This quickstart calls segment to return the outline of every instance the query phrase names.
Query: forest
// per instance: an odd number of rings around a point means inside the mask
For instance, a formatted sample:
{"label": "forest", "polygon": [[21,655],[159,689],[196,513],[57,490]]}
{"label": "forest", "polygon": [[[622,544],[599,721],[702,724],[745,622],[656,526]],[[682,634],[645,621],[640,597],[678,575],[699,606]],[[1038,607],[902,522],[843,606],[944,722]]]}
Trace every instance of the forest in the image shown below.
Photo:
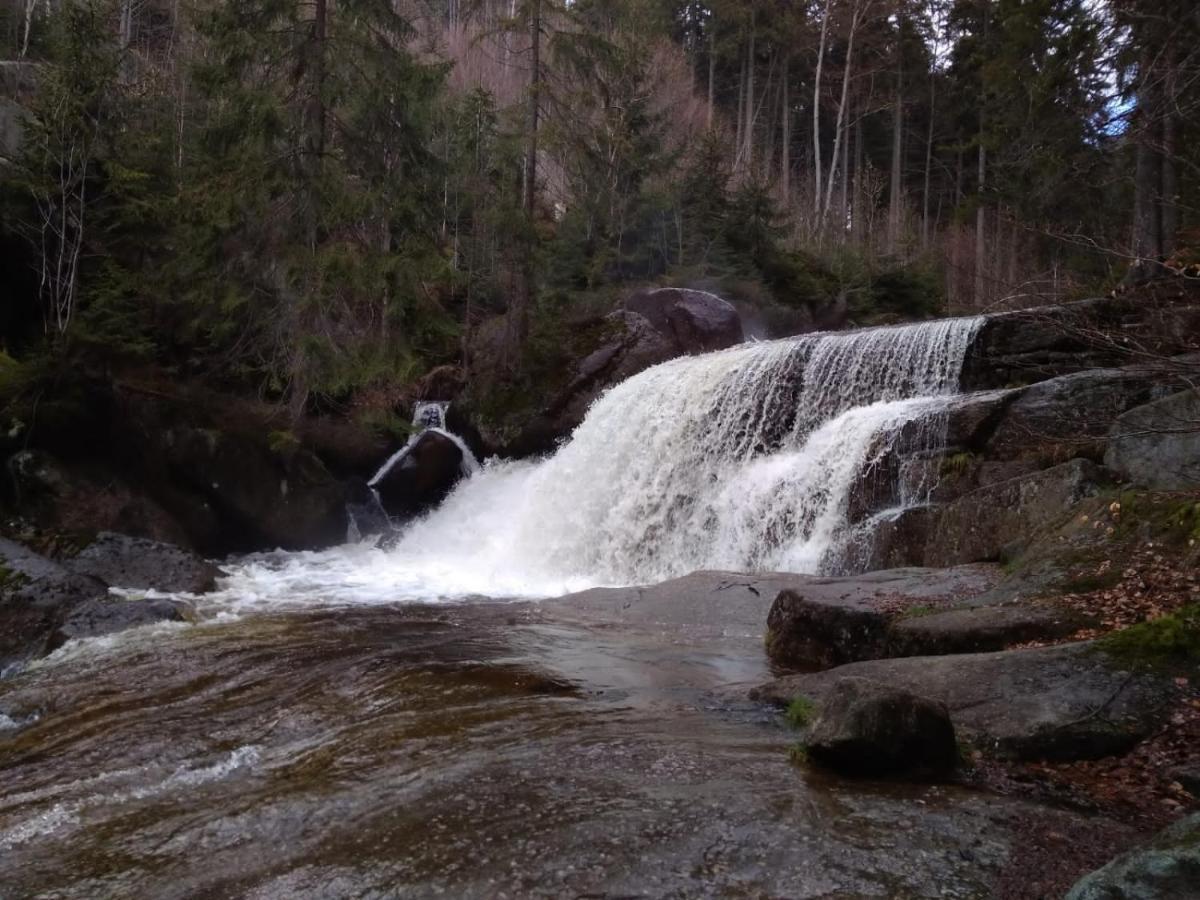
{"label": "forest", "polygon": [[536,390],[536,372],[575,323],[615,306],[631,287],[648,283],[713,289],[739,306],[761,336],[1031,306],[1101,294],[1124,283],[1187,270],[1198,250],[1200,10],[1186,0],[715,0],[705,3],[670,0],[247,0],[234,4],[193,0],[5,0],[1,18],[0,197],[3,207],[0,394],[20,409],[52,379],[153,371],[168,379],[256,397],[298,416],[384,407],[399,388],[440,364],[459,365],[468,380]]}

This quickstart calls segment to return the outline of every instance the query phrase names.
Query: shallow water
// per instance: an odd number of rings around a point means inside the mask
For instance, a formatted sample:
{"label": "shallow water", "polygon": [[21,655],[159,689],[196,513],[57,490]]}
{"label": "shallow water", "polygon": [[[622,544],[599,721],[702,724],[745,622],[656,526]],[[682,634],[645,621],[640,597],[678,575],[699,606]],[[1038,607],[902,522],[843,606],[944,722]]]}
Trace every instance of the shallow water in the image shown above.
{"label": "shallow water", "polygon": [[849,784],[817,777],[788,763],[789,736],[772,713],[744,703],[745,686],[767,676],[758,637],[566,622],[532,604],[465,603],[454,605],[311,609],[143,629],[114,638],[75,644],[0,685],[0,711],[21,726],[0,731],[0,897],[345,897],[982,896],[1005,859],[1016,803],[951,787]]}

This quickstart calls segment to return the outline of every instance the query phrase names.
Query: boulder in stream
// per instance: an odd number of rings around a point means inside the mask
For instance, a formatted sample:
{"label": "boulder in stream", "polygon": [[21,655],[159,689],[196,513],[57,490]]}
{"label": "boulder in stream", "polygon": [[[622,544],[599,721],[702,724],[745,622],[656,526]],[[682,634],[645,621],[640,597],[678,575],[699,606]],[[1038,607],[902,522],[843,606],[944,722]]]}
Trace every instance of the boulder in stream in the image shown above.
{"label": "boulder in stream", "polygon": [[469,462],[462,445],[447,433],[439,429],[428,429],[418,434],[389,460],[368,484],[377,492],[382,507],[389,516],[404,518],[418,514],[442,501],[474,461],[473,456]]}

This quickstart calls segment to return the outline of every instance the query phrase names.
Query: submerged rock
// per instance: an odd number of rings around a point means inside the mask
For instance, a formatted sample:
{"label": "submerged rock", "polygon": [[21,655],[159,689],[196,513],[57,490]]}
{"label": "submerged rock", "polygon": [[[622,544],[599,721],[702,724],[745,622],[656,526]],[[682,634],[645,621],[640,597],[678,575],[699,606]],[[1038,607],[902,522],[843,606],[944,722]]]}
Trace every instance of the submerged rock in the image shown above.
{"label": "submerged rock", "polygon": [[1200,812],[1177,822],[1160,833],[1145,846],[1126,853],[1077,882],[1064,900],[1184,900],[1200,896]]}
{"label": "submerged rock", "polygon": [[1200,391],[1189,390],[1134,408],[1118,418],[1111,428],[1105,464],[1125,479],[1145,487],[1160,490],[1188,490],[1200,487]]}
{"label": "submerged rock", "polygon": [[104,597],[86,601],[70,610],[48,638],[47,650],[53,651],[70,640],[106,635],[153,623],[168,621],[187,621],[192,608],[184,602],[162,598],[151,598],[135,600],[123,600],[110,597]]}
{"label": "submerged rock", "polygon": [[825,696],[820,714],[806,738],[805,747],[811,759],[828,767],[847,774],[886,775],[904,772],[943,774],[955,768],[958,756],[955,733],[945,706],[900,689],[859,677],[843,677],[836,680]]}
{"label": "submerged rock", "polygon": [[202,593],[214,589],[216,579],[221,573],[217,567],[195,554],[172,545],[110,532],[101,532],[91,544],[65,563],[65,567],[78,574],[91,576],[116,587],[155,590],[165,592]]}
{"label": "submerged rock", "polygon": [[1064,760],[1097,758],[1124,752],[1160,725],[1160,709],[1175,697],[1177,690],[1168,679],[1122,670],[1089,642],[1040,648],[956,655],[881,659],[854,663],[822,672],[787,676],[752,690],[751,697],[784,706],[797,694],[821,701],[841,678],[856,675],[944,703],[958,732],[971,738],[980,748],[1006,758]]}

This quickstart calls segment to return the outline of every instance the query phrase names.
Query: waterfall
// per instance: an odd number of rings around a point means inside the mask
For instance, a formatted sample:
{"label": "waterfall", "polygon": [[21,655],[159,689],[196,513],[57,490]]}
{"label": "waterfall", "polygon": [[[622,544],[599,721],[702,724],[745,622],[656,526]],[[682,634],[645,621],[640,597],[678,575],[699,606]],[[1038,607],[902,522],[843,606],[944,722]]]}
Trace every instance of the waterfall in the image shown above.
{"label": "waterfall", "polygon": [[872,488],[891,506],[920,504],[932,485],[922,459],[941,446],[948,402],[956,391],[964,357],[981,319],[952,319],[932,323],[748,344],[715,353],[671,360],[618,384],[595,403],[569,442],[553,456],[538,463],[493,463],[458,487],[442,506],[406,531],[395,551],[397,561],[456,560],[511,590],[545,579],[613,584],[651,582],[702,568],[820,572],[836,570],[853,524],[855,492],[878,475]]}
{"label": "waterfall", "polygon": [[[965,356],[982,319],[969,318],[744,344],[726,350],[666,361],[615,386],[595,402],[568,442],[543,461],[489,462],[458,484],[437,508],[400,526],[386,552],[364,542],[316,554],[268,555],[238,565],[226,596],[240,603],[392,602],[468,596],[550,596],[594,586],[654,582],[699,569],[841,573],[859,566],[876,524],[928,499]],[[404,447],[381,469],[404,464]]]}

